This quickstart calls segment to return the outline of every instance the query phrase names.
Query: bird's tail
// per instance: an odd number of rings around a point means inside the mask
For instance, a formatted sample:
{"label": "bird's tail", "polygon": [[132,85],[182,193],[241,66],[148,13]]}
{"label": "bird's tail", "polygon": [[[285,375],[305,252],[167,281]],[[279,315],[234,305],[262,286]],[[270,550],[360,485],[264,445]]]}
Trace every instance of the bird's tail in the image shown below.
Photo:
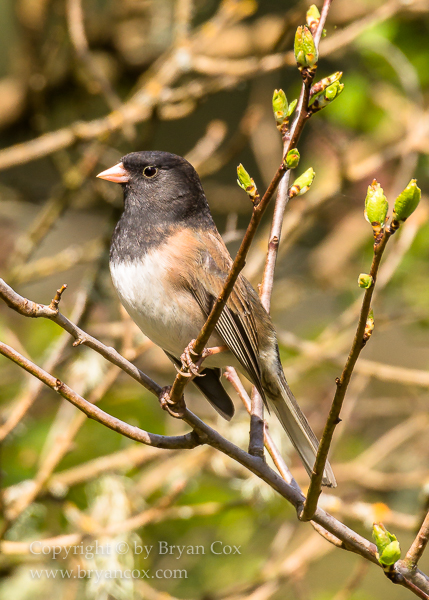
{"label": "bird's tail", "polygon": [[[278,394],[273,394],[271,389],[266,391],[269,401],[270,408],[272,408],[277,416],[295,448],[299,454],[308,473],[311,476],[319,443],[306,418],[301,410],[284,377],[279,377]],[[329,487],[336,487],[337,483],[331,466],[327,460],[325,467],[322,484]]]}

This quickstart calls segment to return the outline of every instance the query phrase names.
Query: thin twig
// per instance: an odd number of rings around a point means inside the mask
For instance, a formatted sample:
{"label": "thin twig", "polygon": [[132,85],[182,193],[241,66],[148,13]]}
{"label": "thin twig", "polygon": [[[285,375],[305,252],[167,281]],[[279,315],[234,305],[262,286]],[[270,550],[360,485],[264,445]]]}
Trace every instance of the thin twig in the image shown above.
{"label": "thin twig", "polygon": [[410,569],[415,569],[428,543],[429,539],[429,511],[424,520],[416,537],[408,551],[406,555],[404,560]]}
{"label": "thin twig", "polygon": [[334,431],[340,420],[339,416],[353,370],[364,344],[364,333],[370,309],[375,284],[381,259],[387,243],[393,232],[387,227],[380,242],[374,244],[374,253],[370,273],[374,282],[365,292],[357,328],[350,352],[341,376],[336,381],[336,391],[322,437],[318,451],[302,516],[302,520],[311,520],[316,509],[321,490],[322,479]]}
{"label": "thin twig", "polygon": [[[264,443],[273,461],[284,480],[291,485],[299,489],[299,487],[289,470],[283,458],[277,448],[268,430],[268,426],[264,422]],[[233,367],[227,367],[224,374],[225,378],[229,381],[242,401],[249,414],[251,414],[251,400],[245,390],[236,371]]]}

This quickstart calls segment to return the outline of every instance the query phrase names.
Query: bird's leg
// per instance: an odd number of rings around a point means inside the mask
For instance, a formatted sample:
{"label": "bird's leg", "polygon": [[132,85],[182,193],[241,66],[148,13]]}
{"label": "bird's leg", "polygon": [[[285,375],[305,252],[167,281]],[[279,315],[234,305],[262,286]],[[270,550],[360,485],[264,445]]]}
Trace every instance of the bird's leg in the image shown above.
{"label": "bird's leg", "polygon": [[195,364],[191,356],[191,355],[198,356],[194,351],[193,346],[196,340],[192,340],[185,349],[181,357],[182,366],[188,369],[191,374],[195,376],[204,376],[199,373],[199,369],[204,360],[208,357],[228,350],[228,346],[218,346],[204,349],[200,357]]}

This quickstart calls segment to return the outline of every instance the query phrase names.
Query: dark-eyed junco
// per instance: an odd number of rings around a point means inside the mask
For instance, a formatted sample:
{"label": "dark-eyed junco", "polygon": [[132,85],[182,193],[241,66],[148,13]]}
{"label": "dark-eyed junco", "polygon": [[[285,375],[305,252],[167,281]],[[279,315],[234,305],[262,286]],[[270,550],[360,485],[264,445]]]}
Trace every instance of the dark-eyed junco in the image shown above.
{"label": "dark-eyed junco", "polygon": [[[191,340],[196,338],[221,290],[232,263],[230,255],[215,225],[199,178],[193,167],[184,158],[165,152],[149,151],[129,153],[116,165],[97,176],[104,179],[122,184],[124,195],[124,210],[112,237],[110,253],[110,269],[114,285],[124,307],[146,336],[163,349],[175,364],[181,365],[181,356]],[[230,419],[234,413],[233,403],[220,382],[221,367],[234,366],[252,382],[276,414],[300,456],[309,474],[312,470],[318,445],[317,439],[296,401],[286,381],[280,361],[276,335],[270,318],[261,303],[257,293],[243,276],[239,277],[207,346],[214,347],[226,346],[227,350],[208,357],[203,364],[202,377],[196,377],[193,381],[223,418]],[[323,484],[330,486],[337,485],[331,467],[327,462]]]}

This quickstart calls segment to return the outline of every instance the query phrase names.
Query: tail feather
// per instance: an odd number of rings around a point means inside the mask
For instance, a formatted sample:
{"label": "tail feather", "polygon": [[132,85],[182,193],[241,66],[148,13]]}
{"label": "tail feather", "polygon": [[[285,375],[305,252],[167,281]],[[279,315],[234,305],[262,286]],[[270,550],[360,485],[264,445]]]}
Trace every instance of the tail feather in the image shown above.
{"label": "tail feather", "polygon": [[[273,395],[272,391],[265,390],[268,398],[270,407],[273,409],[294,446],[299,454],[308,473],[311,476],[319,444],[318,440],[311,428],[305,416],[301,410],[284,377],[282,377],[278,387],[279,394]],[[336,487],[337,483],[331,466],[327,460],[325,467],[322,484],[329,487]]]}

